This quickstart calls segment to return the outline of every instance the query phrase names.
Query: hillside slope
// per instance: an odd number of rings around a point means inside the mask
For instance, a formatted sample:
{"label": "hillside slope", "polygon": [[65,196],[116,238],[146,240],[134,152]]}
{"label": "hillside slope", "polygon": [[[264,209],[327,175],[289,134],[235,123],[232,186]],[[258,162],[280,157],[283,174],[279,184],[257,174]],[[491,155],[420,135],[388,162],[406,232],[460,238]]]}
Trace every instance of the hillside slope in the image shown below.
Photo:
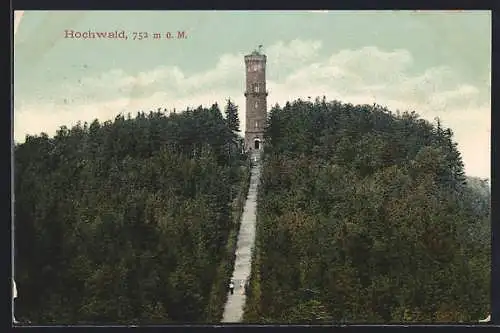
{"label": "hillside slope", "polygon": [[25,143],[15,146],[16,280],[20,292],[15,317],[30,319],[33,324],[117,324],[156,324],[172,322],[206,322],[209,304],[217,268],[226,255],[226,244],[231,227],[231,205],[238,192],[246,163],[241,153],[240,139],[222,116],[218,106],[214,105],[209,109],[201,108],[167,116],[159,112],[138,113],[136,118],[119,116],[113,121],[78,125],[70,129],[62,127],[52,139],[46,135],[28,136]]}
{"label": "hillside slope", "polygon": [[378,106],[344,104],[317,99],[314,103],[299,100],[272,108],[266,135],[266,145],[258,204],[257,244],[245,320],[249,322],[279,322],[294,323],[317,322],[435,322],[476,321],[490,310],[490,243],[468,237],[471,226],[486,225],[489,215],[489,204],[468,187],[461,159],[451,130],[442,128],[438,119],[434,125],[420,118],[416,113],[395,114]]}

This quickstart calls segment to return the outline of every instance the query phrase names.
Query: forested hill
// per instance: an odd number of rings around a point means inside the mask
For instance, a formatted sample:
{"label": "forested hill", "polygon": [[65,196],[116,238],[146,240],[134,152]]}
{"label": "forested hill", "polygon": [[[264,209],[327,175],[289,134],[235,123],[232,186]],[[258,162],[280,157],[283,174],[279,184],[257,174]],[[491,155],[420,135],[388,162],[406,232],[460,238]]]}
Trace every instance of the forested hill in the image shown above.
{"label": "forested hill", "polygon": [[[245,318],[253,322],[356,321],[360,322],[415,321],[464,321],[481,319],[489,310],[490,265],[489,218],[489,193],[482,182],[467,178],[451,131],[419,118],[415,113],[394,114],[378,106],[359,106],[317,100],[313,103],[300,100],[271,109],[258,196],[257,237]],[[225,118],[217,105],[166,115],[160,112],[138,113],[135,118],[119,116],[114,120],[61,128],[53,138],[45,134],[30,136],[15,148],[15,188],[16,282],[20,293],[15,317],[30,319],[33,324],[161,324],[175,322],[213,322],[220,319],[233,258],[228,254],[237,226],[237,214],[246,195],[247,159],[242,150],[236,106],[228,102]]]}
{"label": "forested hill", "polygon": [[[156,324],[172,322],[200,322],[215,321],[209,313],[223,310],[226,280],[215,273],[227,256],[226,245],[230,231],[234,226],[231,205],[240,190],[239,185],[246,170],[238,129],[237,108],[228,102],[225,118],[216,104],[209,109],[199,108],[168,116],[160,112],[138,113],[135,118],[119,116],[113,121],[78,125],[70,129],[62,127],[52,139],[45,134],[30,136],[15,148],[15,189],[16,281],[20,292],[16,312],[18,319],[28,318],[33,324],[110,324]],[[213,306],[221,309],[212,311]]]}
{"label": "forested hill", "polygon": [[471,237],[476,241],[486,244],[491,244],[491,228],[490,213],[489,215],[491,204],[491,188],[488,180],[477,177],[467,177],[467,181],[470,201],[476,215],[485,217],[476,221],[479,223],[470,224],[469,228]]}
{"label": "forested hill", "polygon": [[262,176],[259,191],[256,250],[253,263],[250,291],[245,317],[248,322],[372,322],[438,322],[477,321],[490,311],[490,243],[486,236],[489,232],[489,195],[480,195],[467,183],[460,154],[450,129],[443,128],[438,119],[432,124],[413,113],[395,114],[379,106],[343,104],[318,99],[314,102],[299,100],[271,110],[267,133]]}

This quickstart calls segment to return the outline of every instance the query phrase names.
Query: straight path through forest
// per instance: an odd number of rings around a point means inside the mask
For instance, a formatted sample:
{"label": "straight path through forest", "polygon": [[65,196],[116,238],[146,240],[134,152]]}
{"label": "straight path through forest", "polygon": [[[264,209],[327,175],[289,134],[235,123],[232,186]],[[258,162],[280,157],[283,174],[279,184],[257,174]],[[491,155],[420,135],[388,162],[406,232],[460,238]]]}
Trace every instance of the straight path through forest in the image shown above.
{"label": "straight path through forest", "polygon": [[257,163],[255,163],[251,170],[251,174],[249,190],[242,215],[235,256],[234,269],[232,276],[232,280],[234,284],[234,293],[232,296],[228,291],[227,301],[225,305],[222,322],[240,322],[242,319],[246,297],[244,290],[246,281],[248,281],[250,277],[252,252],[255,240],[257,189],[260,179],[260,157],[259,153],[253,153],[252,159],[257,158]]}

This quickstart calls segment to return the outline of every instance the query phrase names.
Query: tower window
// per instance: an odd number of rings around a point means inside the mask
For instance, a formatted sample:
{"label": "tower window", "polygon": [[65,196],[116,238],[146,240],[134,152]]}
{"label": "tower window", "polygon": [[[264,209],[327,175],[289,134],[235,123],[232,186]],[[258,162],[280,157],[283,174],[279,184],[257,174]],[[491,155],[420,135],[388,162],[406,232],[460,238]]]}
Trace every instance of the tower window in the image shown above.
{"label": "tower window", "polygon": [[258,83],[254,83],[253,82],[252,87],[253,92],[258,93],[259,91],[259,85]]}
{"label": "tower window", "polygon": [[257,110],[258,106],[258,102],[255,102],[255,107]]}
{"label": "tower window", "polygon": [[258,129],[259,127],[259,122],[257,121],[255,121],[255,128]]}
{"label": "tower window", "polygon": [[252,71],[255,71],[253,72],[261,70],[261,65],[259,63],[255,63],[251,65]]}

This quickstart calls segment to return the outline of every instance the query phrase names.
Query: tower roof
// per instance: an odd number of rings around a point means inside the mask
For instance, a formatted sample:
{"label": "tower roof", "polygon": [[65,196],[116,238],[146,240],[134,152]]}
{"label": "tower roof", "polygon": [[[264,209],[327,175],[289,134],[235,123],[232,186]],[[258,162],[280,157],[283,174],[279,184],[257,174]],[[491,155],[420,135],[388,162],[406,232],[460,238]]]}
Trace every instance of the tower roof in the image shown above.
{"label": "tower roof", "polygon": [[255,57],[259,58],[266,57],[264,53],[262,53],[262,45],[259,45],[258,48],[254,49],[251,53],[245,56],[246,57]]}
{"label": "tower roof", "polygon": [[253,51],[252,53],[244,56],[246,62],[247,61],[263,61],[265,62],[267,58],[265,54],[260,53],[257,51]]}

